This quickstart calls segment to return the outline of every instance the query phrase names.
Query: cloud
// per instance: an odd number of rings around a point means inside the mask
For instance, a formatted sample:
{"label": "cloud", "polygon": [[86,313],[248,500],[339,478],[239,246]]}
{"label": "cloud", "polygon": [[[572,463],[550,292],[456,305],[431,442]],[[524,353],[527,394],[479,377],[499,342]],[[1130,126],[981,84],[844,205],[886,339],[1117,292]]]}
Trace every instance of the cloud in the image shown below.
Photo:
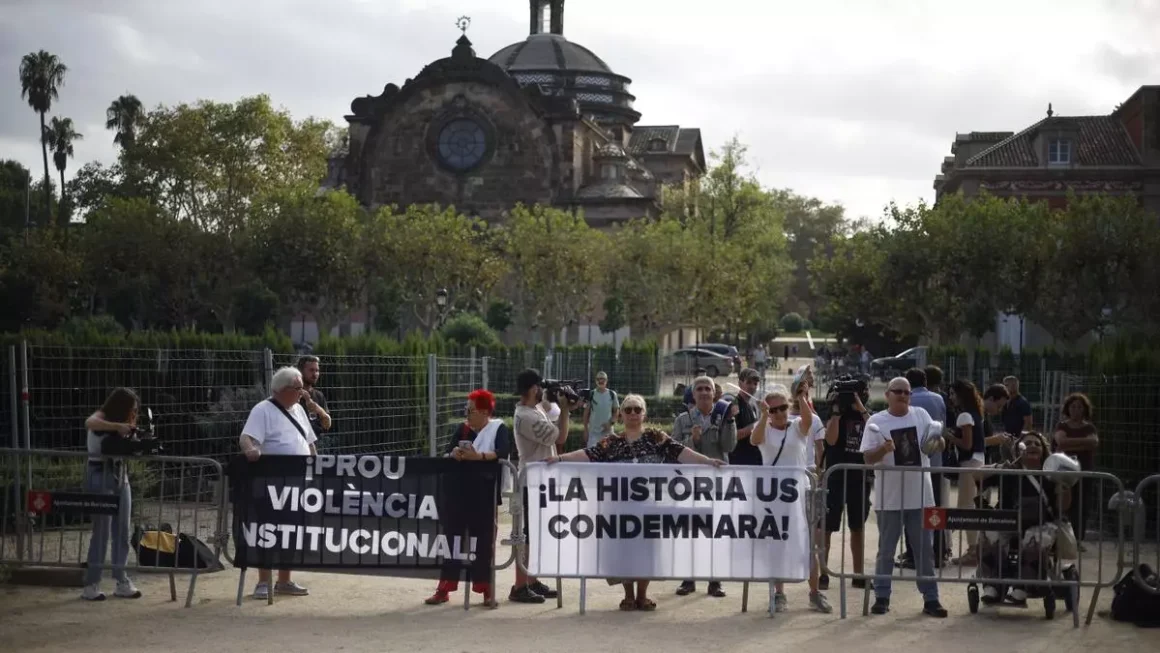
{"label": "cloud", "polygon": [[[1049,101],[1064,116],[1107,112],[1142,84],[1160,79],[1160,50],[1153,39],[1160,25],[1160,4],[1154,0],[1087,2],[979,0],[969,6],[951,3],[732,0],[720,10],[659,0],[589,0],[567,3],[564,29],[569,38],[592,49],[620,73],[631,77],[643,123],[699,126],[710,149],[737,134],[750,145],[750,156],[765,184],[796,189],[847,205],[853,214],[877,216],[891,198],[906,203],[933,196],[931,182],[957,131],[1020,129],[1040,119]],[[8,69],[9,91],[0,93],[0,153],[39,170],[38,119],[20,98],[15,74],[21,55],[43,48],[58,54],[71,69],[53,114],[72,116],[85,134],[70,172],[89,160],[114,159],[113,135],[103,129],[105,107],[120,94],[134,93],[148,106],[209,99],[227,101],[263,92],[298,117],[317,116],[341,122],[352,99],[415,76],[426,63],[448,55],[456,37],[455,18],[466,13],[474,18],[468,34],[483,57],[527,34],[527,0],[201,0],[189,3],[148,0],[0,0],[0,72]]]}

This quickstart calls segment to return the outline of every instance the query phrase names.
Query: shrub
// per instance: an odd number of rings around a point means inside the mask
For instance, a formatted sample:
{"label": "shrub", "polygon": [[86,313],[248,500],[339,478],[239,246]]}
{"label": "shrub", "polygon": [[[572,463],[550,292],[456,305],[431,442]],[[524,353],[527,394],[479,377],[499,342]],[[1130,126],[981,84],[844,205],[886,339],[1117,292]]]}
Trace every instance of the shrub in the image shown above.
{"label": "shrub", "polygon": [[801,315],[795,311],[782,316],[779,323],[781,330],[788,333],[798,333],[802,331],[804,327],[804,321]]}
{"label": "shrub", "polygon": [[489,347],[494,347],[501,344],[499,337],[486,321],[477,315],[468,313],[462,313],[449,319],[440,330],[440,335],[449,342],[465,346],[475,345]]}

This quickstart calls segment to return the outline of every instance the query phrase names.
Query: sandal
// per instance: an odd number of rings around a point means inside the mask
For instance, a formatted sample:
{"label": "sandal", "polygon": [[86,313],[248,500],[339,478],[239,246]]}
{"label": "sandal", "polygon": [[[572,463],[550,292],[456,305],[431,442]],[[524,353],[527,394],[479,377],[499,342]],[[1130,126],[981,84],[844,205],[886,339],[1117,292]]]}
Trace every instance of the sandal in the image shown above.
{"label": "sandal", "polygon": [[643,611],[655,611],[657,607],[656,603],[650,599],[646,598],[638,599],[636,603],[636,609]]}
{"label": "sandal", "polygon": [[632,611],[637,608],[637,604],[634,599],[628,598],[624,598],[620,603],[618,608],[622,611]]}

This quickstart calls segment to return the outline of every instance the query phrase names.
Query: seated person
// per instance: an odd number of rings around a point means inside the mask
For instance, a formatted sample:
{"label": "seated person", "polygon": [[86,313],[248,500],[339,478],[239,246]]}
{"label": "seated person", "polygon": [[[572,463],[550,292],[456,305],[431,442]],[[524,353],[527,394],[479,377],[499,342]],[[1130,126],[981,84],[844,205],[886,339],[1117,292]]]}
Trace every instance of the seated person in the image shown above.
{"label": "seated person", "polygon": [[[985,531],[981,534],[979,567],[978,572],[981,577],[999,578],[1012,577],[1027,579],[1042,579],[1051,563],[1051,554],[1059,528],[1058,522],[1066,513],[1070,500],[1070,489],[1043,476],[987,475],[984,468],[983,488],[994,487],[998,489],[998,510],[1019,511],[1022,533]],[[1026,446],[1022,457],[1016,465],[1018,469],[1040,470],[1049,451],[1046,439],[1038,432],[1023,432],[1018,442]],[[1002,587],[986,585],[981,599],[984,604],[993,605],[1002,601]],[[1028,595],[1024,588],[1016,586],[1011,589],[1009,599],[1012,603],[1025,604]],[[1013,552],[1019,552],[1018,570],[1011,569],[1007,557]]]}

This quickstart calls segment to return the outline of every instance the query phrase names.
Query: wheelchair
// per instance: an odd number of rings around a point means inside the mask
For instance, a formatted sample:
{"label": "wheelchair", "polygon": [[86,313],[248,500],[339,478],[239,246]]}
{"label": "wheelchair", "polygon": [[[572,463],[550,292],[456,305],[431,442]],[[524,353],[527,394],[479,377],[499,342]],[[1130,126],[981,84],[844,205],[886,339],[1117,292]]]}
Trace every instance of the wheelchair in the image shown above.
{"label": "wheelchair", "polygon": [[[1074,564],[1065,564],[1060,560],[1053,542],[1042,564],[1035,563],[1037,578],[1028,578],[1020,574],[1020,552],[1028,529],[1023,533],[998,533],[999,546],[995,546],[996,542],[989,537],[987,551],[980,546],[979,568],[975,571],[978,578],[984,563],[1001,578],[1011,580],[1003,584],[994,585],[998,594],[998,599],[989,602],[981,595],[979,582],[970,582],[967,586],[968,607],[971,614],[977,614],[981,605],[992,608],[1007,607],[1027,608],[1030,600],[1042,600],[1046,620],[1054,619],[1058,600],[1062,600],[1066,611],[1071,612],[1076,608],[1078,588],[1074,583],[1080,578]],[[1026,594],[1026,600],[1016,602],[1006,590],[1021,588]],[[1049,581],[1047,585],[1022,585],[1019,579]],[[993,560],[997,555],[1001,560]]]}

